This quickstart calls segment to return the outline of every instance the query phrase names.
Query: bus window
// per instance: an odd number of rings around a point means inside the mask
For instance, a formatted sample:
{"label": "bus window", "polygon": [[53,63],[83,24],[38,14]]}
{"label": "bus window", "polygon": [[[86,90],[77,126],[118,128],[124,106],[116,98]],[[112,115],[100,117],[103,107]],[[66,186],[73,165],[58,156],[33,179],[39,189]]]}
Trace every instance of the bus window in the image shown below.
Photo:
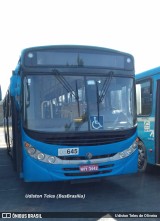
{"label": "bus window", "polygon": [[150,115],[152,108],[152,94],[151,81],[149,80],[146,81],[138,82],[136,86],[137,105],[137,114],[140,115]]}

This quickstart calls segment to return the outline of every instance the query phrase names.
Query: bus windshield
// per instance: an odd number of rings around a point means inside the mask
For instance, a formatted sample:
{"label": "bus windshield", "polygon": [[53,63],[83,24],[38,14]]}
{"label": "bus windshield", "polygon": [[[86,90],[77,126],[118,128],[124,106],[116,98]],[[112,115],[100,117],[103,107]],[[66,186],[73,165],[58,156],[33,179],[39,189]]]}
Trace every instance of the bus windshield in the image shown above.
{"label": "bus windshield", "polygon": [[44,75],[40,73],[35,75],[32,73],[24,77],[23,85],[24,83],[23,111],[24,127],[30,130],[52,132],[77,132],[81,131],[86,132],[90,131],[94,132],[98,131],[121,130],[132,128],[135,124],[136,120],[135,108],[134,88],[133,79],[128,77],[119,77],[113,76],[112,72],[107,75],[90,75],[92,74],[84,75],[64,75],[60,73]]}

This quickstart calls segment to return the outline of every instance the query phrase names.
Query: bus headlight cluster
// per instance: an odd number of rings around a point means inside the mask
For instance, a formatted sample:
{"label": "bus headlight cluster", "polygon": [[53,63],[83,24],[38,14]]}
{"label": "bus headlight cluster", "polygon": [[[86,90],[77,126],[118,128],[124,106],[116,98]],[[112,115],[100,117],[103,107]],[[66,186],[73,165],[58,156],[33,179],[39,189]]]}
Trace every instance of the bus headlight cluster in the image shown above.
{"label": "bus headlight cluster", "polygon": [[137,148],[138,146],[136,140],[129,148],[119,153],[118,154],[120,159],[127,157],[133,153]]}
{"label": "bus headlight cluster", "polygon": [[119,160],[129,156],[138,148],[138,145],[136,141],[129,147],[129,148],[123,151],[118,153],[112,157],[112,160]]}
{"label": "bus headlight cluster", "polygon": [[31,156],[33,158],[46,163],[54,164],[56,160],[56,157],[55,156],[51,156],[47,154],[45,154],[41,152],[27,142],[24,142],[24,145],[26,150],[30,157]]}

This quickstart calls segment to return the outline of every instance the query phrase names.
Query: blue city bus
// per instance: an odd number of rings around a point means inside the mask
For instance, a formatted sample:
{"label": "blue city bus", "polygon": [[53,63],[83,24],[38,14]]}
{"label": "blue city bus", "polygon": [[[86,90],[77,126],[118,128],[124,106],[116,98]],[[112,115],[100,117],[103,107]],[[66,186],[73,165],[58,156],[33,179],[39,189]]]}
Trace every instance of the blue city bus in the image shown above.
{"label": "blue city bus", "polygon": [[3,102],[4,112],[4,122],[5,138],[9,155],[12,157],[14,166],[21,178],[26,182],[59,181],[68,181],[85,179],[102,178],[107,176],[132,173],[138,172],[138,148],[136,140],[137,134],[136,104],[134,59],[132,55],[114,50],[99,47],[87,46],[58,45],[56,46],[43,46],[24,49],[21,54],[18,64],[12,74],[9,88]]}
{"label": "blue city bus", "polygon": [[136,83],[137,105],[137,111],[138,133],[138,145],[141,157],[138,158],[141,162],[142,169],[143,171],[145,170],[147,166],[154,165],[160,165],[160,67],[156,67],[158,68],[151,69],[139,74],[136,74]]}

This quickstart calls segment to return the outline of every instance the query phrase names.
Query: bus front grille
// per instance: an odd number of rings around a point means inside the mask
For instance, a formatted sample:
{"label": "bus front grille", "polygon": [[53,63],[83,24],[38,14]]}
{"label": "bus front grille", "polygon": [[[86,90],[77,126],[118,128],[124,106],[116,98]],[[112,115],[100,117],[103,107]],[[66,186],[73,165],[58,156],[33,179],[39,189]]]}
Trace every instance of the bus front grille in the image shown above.
{"label": "bus front grille", "polygon": [[78,177],[87,176],[92,176],[97,175],[104,174],[112,172],[112,170],[106,170],[102,171],[98,171],[85,173],[64,173],[65,176],[73,176],[71,177],[76,176],[80,176]]}
{"label": "bus front grille", "polygon": [[[86,156],[58,156],[59,159],[64,160],[86,160]],[[95,159],[109,158],[114,156],[115,155],[117,154],[115,153],[111,154],[109,154],[103,155],[94,156],[93,155],[92,160]]]}

